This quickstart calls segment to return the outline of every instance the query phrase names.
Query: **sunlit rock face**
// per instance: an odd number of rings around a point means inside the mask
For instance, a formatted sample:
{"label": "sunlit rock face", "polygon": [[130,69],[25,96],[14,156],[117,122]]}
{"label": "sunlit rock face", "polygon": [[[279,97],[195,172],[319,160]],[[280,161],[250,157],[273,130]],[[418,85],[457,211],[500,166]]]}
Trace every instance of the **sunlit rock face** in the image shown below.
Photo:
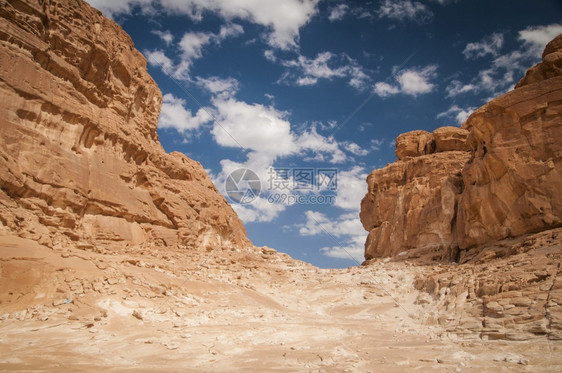
{"label": "sunlit rock face", "polygon": [[397,161],[382,169],[373,171],[367,179],[368,191],[362,202],[361,221],[369,234],[365,247],[365,259],[403,254],[408,257],[424,257],[435,260],[465,261],[476,255],[480,246],[499,240],[558,227],[562,224],[562,110],[562,36],[558,36],[545,47],[543,62],[530,69],[515,89],[497,98],[475,111],[460,128],[448,127],[440,128],[431,133],[424,131],[414,131],[399,136],[396,141]]}
{"label": "sunlit rock face", "polygon": [[132,40],[118,25],[84,2],[76,0],[24,1],[0,1],[0,229],[51,244],[58,240],[71,240],[88,244],[138,244],[154,242],[160,245],[213,246],[224,244],[249,245],[243,225],[224,198],[219,194],[200,164],[179,153],[166,154],[159,142],[156,131],[162,99],[159,89],[147,72],[145,59],[134,47]]}
{"label": "sunlit rock face", "polygon": [[434,255],[436,259],[452,259],[456,254],[456,232],[454,228],[457,211],[458,200],[463,188],[461,174],[461,170],[470,157],[466,143],[468,131],[459,128],[445,127],[431,133],[423,131],[414,131],[398,136],[396,153],[399,159],[385,168],[373,171],[367,179],[368,192],[361,204],[361,220],[369,235],[367,239],[365,255],[366,259],[384,256],[394,256],[405,251]]}

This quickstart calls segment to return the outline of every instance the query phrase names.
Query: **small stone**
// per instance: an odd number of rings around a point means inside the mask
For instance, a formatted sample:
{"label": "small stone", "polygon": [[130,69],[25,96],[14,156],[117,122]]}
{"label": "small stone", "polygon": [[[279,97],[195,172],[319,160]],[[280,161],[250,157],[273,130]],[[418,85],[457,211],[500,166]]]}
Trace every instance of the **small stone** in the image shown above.
{"label": "small stone", "polygon": [[140,320],[143,320],[143,316],[138,310],[134,310],[132,314],[132,316]]}

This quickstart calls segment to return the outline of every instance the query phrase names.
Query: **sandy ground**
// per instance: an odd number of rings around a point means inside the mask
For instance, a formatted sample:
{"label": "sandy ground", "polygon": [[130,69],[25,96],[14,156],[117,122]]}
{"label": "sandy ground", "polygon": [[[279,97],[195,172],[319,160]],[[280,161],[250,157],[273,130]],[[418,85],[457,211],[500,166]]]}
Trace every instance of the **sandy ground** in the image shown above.
{"label": "sandy ground", "polygon": [[421,268],[404,263],[384,263],[340,270],[322,270],[270,250],[219,248],[213,251],[187,252],[178,248],[143,249],[136,247],[108,250],[85,245],[61,249],[51,249],[31,241],[9,236],[0,236],[0,371],[141,371],[224,372],[228,371],[363,372],[441,371],[445,372],[520,371],[553,372],[562,371],[562,343],[541,338],[525,342],[487,341],[473,336],[464,338],[446,333],[435,325],[422,325],[419,319],[422,308],[414,304],[418,293],[411,284]]}

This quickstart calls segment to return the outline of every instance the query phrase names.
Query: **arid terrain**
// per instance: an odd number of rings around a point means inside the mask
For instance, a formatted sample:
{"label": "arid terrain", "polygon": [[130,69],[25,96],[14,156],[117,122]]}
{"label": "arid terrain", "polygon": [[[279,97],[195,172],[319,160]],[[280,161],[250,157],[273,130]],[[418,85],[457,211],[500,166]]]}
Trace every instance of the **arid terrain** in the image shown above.
{"label": "arid terrain", "polygon": [[352,372],[401,371],[558,371],[562,368],[562,345],[558,341],[539,336],[521,341],[482,339],[480,334],[457,334],[426,319],[435,311],[429,307],[433,299],[414,287],[416,277],[443,270],[440,266],[425,267],[403,262],[378,261],[369,265],[340,270],[322,270],[267,249],[262,250],[224,247],[209,251],[188,252],[170,248],[101,250],[89,247],[53,250],[26,239],[4,236],[0,240],[2,272],[2,312],[0,324],[0,369],[22,371],[90,371],[96,369],[119,371],[348,371]]}
{"label": "arid terrain", "polygon": [[367,235],[364,264],[346,269],[320,269],[266,247],[256,247],[248,240],[243,224],[199,163],[177,152],[166,154],[156,132],[163,95],[146,70],[146,60],[121,28],[81,0],[0,0],[0,371],[301,371],[397,372],[414,370],[454,372],[475,371],[562,372],[562,96],[562,34],[546,45],[542,62],[530,69],[512,90],[476,110],[460,128],[450,127],[401,134],[396,141],[396,162],[372,172],[366,181],[368,191],[361,205],[361,219]]}

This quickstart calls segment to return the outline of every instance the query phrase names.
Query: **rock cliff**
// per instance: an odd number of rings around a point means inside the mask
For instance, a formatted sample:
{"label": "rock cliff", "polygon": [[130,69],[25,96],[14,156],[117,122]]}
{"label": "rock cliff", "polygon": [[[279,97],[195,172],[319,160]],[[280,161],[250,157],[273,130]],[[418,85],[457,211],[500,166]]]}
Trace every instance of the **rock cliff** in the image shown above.
{"label": "rock cliff", "polygon": [[159,142],[156,130],[162,99],[159,89],[147,72],[145,58],[136,50],[130,37],[117,25],[81,0],[19,1],[0,0],[0,205],[0,230],[38,241],[49,246],[62,245],[70,240],[79,245],[177,245],[189,247],[211,247],[223,244],[250,245],[242,223],[223,197],[219,194],[200,164],[179,153],[166,154]]}
{"label": "rock cliff", "polygon": [[433,132],[415,131],[400,135],[396,141],[397,161],[382,169],[373,171],[367,179],[368,192],[362,201],[360,217],[364,227],[369,233],[365,246],[365,257],[369,266],[380,265],[379,257],[393,257],[397,265],[408,264],[412,258],[419,271],[414,286],[421,292],[414,303],[424,310],[418,313],[425,324],[443,326],[445,330],[463,338],[519,340],[526,340],[544,336],[551,340],[562,340],[562,228],[562,107],[562,34],[547,45],[543,54],[543,62],[532,68],[513,90],[493,100],[474,112],[460,128],[444,127]]}
{"label": "rock cliff", "polygon": [[415,131],[399,136],[396,141],[397,161],[382,169],[373,171],[367,179],[368,191],[362,202],[360,218],[369,235],[365,247],[365,259],[389,256],[411,257],[460,262],[467,262],[479,254],[484,246],[501,240],[552,229],[562,225],[562,119],[562,34],[546,45],[542,63],[530,69],[515,89],[493,100],[474,112],[460,128],[444,127],[433,132]]}

